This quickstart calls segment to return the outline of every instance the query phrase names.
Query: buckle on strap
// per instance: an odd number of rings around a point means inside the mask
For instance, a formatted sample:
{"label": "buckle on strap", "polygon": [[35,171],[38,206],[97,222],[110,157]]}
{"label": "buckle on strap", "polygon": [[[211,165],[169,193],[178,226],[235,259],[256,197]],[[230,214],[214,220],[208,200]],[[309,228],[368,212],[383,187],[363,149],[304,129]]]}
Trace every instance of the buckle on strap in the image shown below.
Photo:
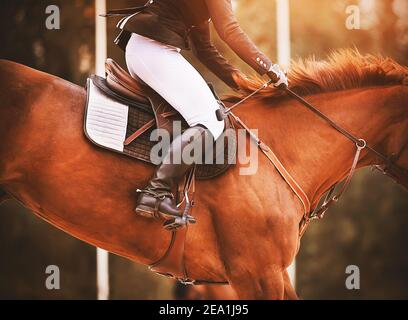
{"label": "buckle on strap", "polygon": [[364,139],[360,139],[356,142],[356,146],[359,151],[360,151],[366,148],[367,147],[367,143]]}

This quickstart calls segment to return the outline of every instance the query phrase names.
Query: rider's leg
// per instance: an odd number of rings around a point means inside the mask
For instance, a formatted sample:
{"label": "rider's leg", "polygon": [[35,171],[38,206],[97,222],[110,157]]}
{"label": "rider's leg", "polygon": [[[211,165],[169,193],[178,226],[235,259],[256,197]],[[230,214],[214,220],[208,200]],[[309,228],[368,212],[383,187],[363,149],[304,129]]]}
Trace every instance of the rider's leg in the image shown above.
{"label": "rider's leg", "polygon": [[203,127],[207,128],[215,140],[222,134],[224,127],[224,122],[219,122],[216,118],[215,112],[219,108],[218,103],[204,80],[201,76],[180,53],[178,49],[134,34],[130,40],[126,50],[126,59],[129,71],[133,76],[137,76],[158,93],[180,113],[191,127],[181,137],[177,138],[171,146],[163,164],[159,166],[151,181],[141,195],[136,210],[140,213],[150,217],[153,212],[159,211],[166,217],[180,216],[181,212],[176,207],[172,194],[172,190],[177,181],[191,168],[192,164],[187,164],[181,156],[181,164],[169,160],[175,152],[182,152],[190,143],[186,137],[193,135],[198,136],[203,140],[205,133]]}
{"label": "rider's leg", "polygon": [[126,51],[126,60],[129,71],[131,75],[139,78],[158,93],[162,97],[179,112],[190,126],[202,125],[207,128],[216,140],[222,134],[224,127],[224,122],[218,121],[215,114],[219,107],[218,103],[209,87],[198,71],[181,55],[178,49],[138,35],[133,34],[128,44]]}
{"label": "rider's leg", "polygon": [[175,188],[179,180],[184,177],[187,172],[191,169],[194,164],[192,161],[187,161],[186,157],[183,157],[185,150],[193,150],[199,152],[199,155],[194,155],[190,158],[203,157],[204,148],[206,135],[210,135],[204,127],[197,126],[188,129],[181,135],[175,138],[171,145],[160,166],[156,169],[155,173],[145,189],[141,191],[136,210],[140,215],[147,216],[163,217],[169,219],[182,216],[182,212],[175,206],[174,199],[172,192]]}

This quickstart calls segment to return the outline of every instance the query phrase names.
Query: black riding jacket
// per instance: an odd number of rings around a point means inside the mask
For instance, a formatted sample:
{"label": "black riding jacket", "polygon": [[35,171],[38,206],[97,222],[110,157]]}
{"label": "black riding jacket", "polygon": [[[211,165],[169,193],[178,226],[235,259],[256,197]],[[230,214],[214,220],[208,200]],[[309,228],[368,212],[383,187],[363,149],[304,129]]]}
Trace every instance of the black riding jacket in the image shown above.
{"label": "black riding jacket", "polygon": [[130,33],[135,33],[163,43],[184,49],[191,49],[202,63],[221,79],[231,87],[237,87],[231,75],[239,70],[229,64],[226,59],[222,57],[211,41],[209,22],[212,21],[219,36],[239,57],[261,75],[267,73],[272,64],[271,60],[261,52],[241,29],[235,17],[232,7],[231,0],[150,0],[147,4],[138,7],[120,10],[111,10],[110,14],[121,14],[126,16],[118,23],[118,27],[123,30],[115,42],[124,49],[130,37]]}

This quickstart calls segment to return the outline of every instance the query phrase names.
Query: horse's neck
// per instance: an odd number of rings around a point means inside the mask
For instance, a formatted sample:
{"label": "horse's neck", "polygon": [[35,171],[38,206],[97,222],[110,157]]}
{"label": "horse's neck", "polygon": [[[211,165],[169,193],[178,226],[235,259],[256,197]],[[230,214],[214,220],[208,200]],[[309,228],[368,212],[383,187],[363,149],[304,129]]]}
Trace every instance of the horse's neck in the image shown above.
{"label": "horse's neck", "polygon": [[[334,184],[344,178],[350,169],[357,148],[353,143],[331,127],[323,120],[303,106],[292,100],[285,100],[274,106],[257,105],[258,112],[247,110],[240,116],[247,121],[250,127],[259,130],[260,137],[271,147],[291,174],[304,190],[313,204]],[[340,92],[328,93],[307,97],[307,100],[352,134],[365,140],[379,151],[386,155],[391,154],[393,148],[390,144],[392,137],[398,134],[395,118],[401,119],[403,110],[390,104],[394,88],[379,88],[364,88]],[[375,164],[378,160],[370,154],[363,152],[359,162],[358,167],[366,166]]]}

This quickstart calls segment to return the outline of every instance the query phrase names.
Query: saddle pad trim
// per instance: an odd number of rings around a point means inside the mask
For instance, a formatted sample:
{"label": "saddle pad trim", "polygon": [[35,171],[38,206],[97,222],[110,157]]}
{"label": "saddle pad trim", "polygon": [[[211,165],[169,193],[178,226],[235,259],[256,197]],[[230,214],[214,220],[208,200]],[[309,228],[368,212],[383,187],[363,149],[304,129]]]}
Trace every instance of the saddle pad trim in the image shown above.
{"label": "saddle pad trim", "polygon": [[[122,154],[124,150],[124,145],[123,143],[126,138],[126,134],[128,110],[128,106],[119,103],[107,97],[98,87],[94,85],[92,79],[87,79],[87,98],[85,110],[84,125],[84,131],[87,138],[93,143],[99,147]],[[99,116],[103,119],[106,119],[117,122],[117,128],[110,128],[105,125],[98,126],[98,108],[96,105],[92,110],[92,95],[98,95],[98,90],[103,97],[103,99],[110,100],[114,104],[118,111],[114,110],[110,113],[108,107],[105,114]],[[94,103],[100,104],[96,98]],[[117,134],[113,134],[112,131],[117,131]],[[105,133],[103,128],[107,128]],[[111,137],[109,137],[109,132],[111,133]]]}

